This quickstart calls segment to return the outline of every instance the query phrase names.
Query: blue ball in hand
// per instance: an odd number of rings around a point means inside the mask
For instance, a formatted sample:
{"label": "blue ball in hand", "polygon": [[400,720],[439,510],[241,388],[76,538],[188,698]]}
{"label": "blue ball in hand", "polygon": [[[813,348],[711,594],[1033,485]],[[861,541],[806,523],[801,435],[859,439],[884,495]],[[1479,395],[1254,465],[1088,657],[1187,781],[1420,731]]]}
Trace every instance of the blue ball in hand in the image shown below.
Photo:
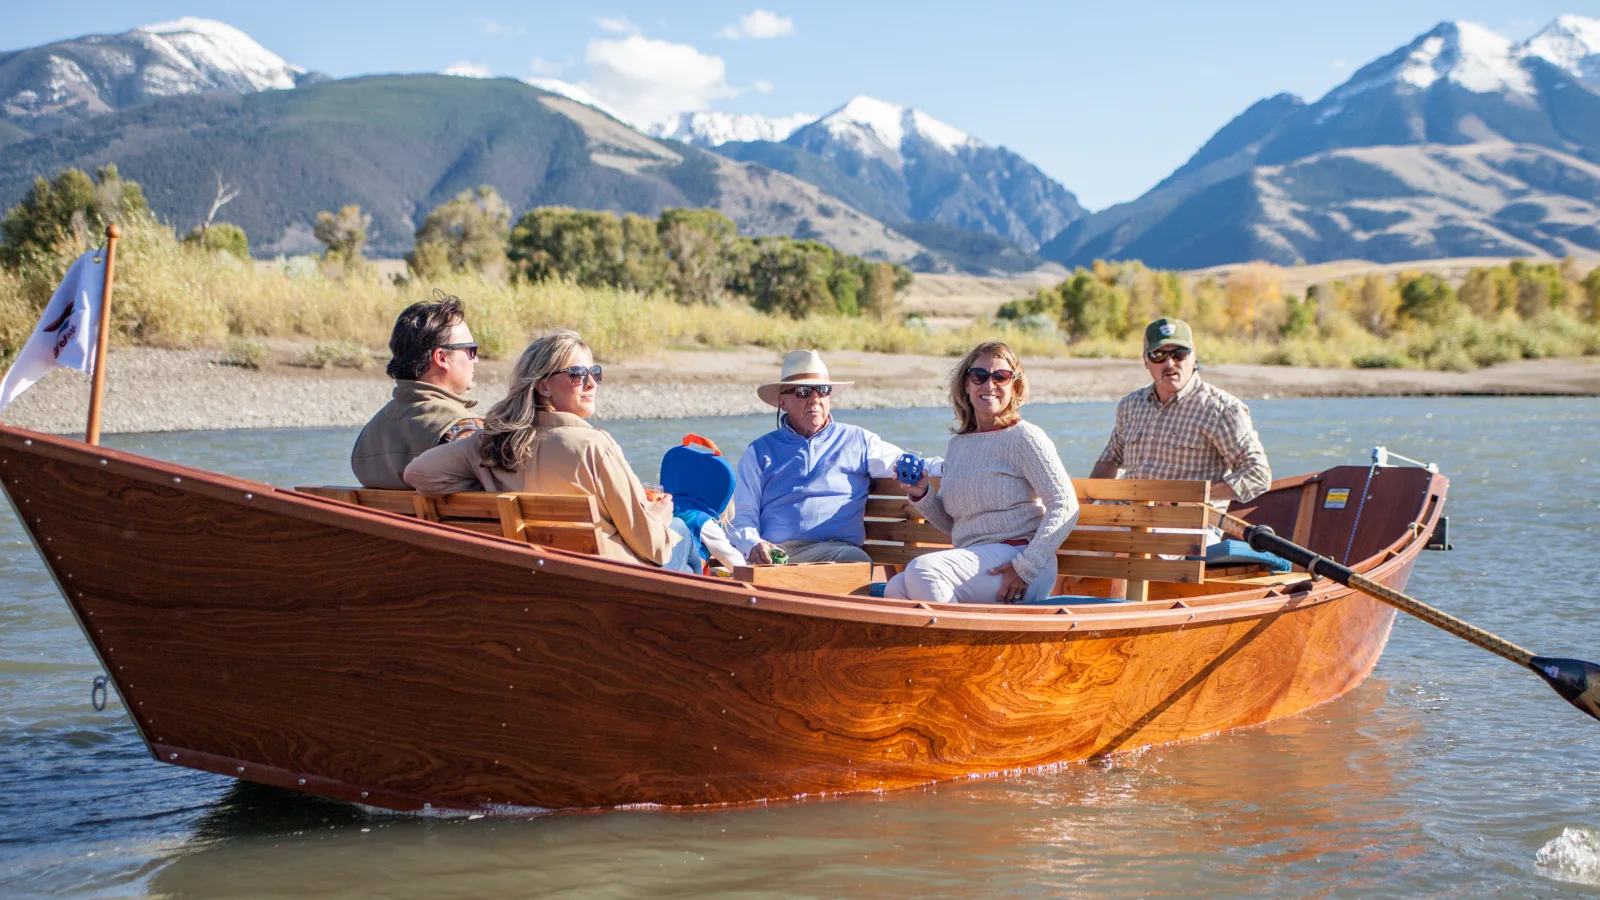
{"label": "blue ball in hand", "polygon": [[903,453],[896,462],[895,468],[897,480],[901,483],[908,485],[916,484],[921,478],[926,466],[926,460],[911,453]]}

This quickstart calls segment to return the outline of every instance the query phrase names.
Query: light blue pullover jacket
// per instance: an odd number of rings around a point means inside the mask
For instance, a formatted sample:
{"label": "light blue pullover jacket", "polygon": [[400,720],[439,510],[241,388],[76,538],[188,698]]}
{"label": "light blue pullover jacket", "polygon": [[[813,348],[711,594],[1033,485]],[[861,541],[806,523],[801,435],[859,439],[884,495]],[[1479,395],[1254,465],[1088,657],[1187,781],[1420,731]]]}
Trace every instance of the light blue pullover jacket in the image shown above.
{"label": "light blue pullover jacket", "polygon": [[738,464],[731,541],[746,556],[761,541],[779,544],[789,541],[842,541],[860,546],[865,539],[863,519],[871,479],[892,476],[895,463],[903,451],[859,426],[831,421],[809,439],[792,430],[785,416],[779,428],[751,442]]}

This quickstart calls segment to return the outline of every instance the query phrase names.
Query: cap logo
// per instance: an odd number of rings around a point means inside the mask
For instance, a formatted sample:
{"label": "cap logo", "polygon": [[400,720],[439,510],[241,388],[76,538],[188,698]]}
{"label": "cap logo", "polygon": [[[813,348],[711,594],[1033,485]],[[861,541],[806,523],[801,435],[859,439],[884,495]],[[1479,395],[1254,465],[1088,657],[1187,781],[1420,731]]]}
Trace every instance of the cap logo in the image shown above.
{"label": "cap logo", "polygon": [[1169,323],[1164,323],[1159,326],[1159,333],[1164,337],[1171,336],[1174,332],[1174,326]]}

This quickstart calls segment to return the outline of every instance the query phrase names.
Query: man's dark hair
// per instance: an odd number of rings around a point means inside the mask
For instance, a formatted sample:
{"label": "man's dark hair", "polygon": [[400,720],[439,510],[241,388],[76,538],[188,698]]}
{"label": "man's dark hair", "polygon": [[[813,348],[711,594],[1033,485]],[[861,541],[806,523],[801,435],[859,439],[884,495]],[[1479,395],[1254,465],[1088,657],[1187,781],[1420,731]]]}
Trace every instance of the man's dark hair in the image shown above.
{"label": "man's dark hair", "polygon": [[449,342],[449,337],[454,326],[464,321],[464,306],[458,298],[435,289],[433,300],[415,303],[403,311],[396,320],[389,344],[392,357],[387,366],[387,374],[395,380],[418,380],[429,370],[433,351]]}

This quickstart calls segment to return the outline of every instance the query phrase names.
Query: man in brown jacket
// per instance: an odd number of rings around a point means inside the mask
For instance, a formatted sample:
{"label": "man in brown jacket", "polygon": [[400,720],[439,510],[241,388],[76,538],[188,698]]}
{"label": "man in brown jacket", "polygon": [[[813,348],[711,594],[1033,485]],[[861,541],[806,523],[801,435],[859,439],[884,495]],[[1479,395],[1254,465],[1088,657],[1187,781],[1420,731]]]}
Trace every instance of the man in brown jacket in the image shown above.
{"label": "man in brown jacket", "polygon": [[353,472],[364,487],[405,490],[411,489],[401,476],[407,465],[424,451],[472,433],[482,427],[482,419],[469,412],[476,402],[462,397],[472,386],[478,348],[464,319],[464,310],[458,298],[437,293],[433,302],[414,303],[398,316],[390,341],[392,357],[386,371],[396,382],[391,399],[364,427],[355,444],[351,459]]}

